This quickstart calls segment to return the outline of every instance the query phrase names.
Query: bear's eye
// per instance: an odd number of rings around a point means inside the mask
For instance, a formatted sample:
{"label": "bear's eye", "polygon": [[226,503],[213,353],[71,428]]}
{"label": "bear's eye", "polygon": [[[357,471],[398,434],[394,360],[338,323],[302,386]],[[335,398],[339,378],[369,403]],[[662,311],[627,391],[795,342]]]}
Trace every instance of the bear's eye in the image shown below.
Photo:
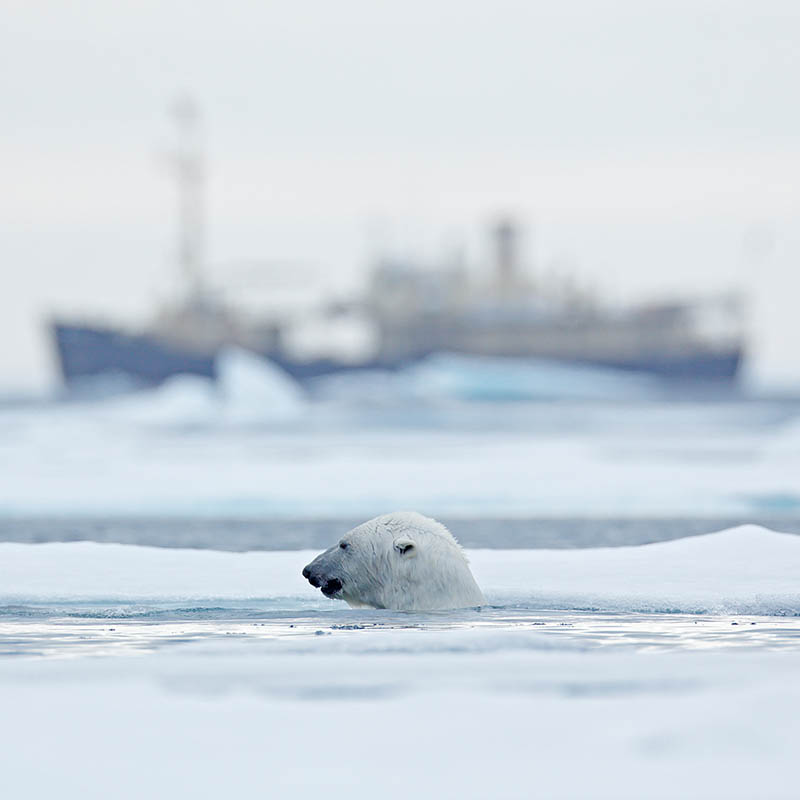
{"label": "bear's eye", "polygon": [[339,547],[343,550],[347,550],[349,547],[349,543],[345,542],[340,542]]}

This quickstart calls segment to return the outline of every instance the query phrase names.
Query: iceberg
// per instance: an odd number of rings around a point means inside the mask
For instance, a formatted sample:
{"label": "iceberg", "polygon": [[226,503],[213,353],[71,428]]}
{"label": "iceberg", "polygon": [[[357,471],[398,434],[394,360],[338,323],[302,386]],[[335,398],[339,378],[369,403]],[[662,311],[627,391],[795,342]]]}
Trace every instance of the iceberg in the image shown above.
{"label": "iceberg", "polygon": [[227,424],[244,426],[294,421],[299,419],[305,414],[307,402],[304,392],[296,381],[276,365],[245,350],[232,348],[221,352],[216,361],[218,388],[222,405],[222,420]]}
{"label": "iceberg", "polygon": [[403,374],[411,383],[413,393],[420,398],[449,398],[467,401],[532,401],[563,399],[599,400],[640,399],[657,397],[658,382],[652,377],[606,368],[566,364],[552,361],[532,359],[526,360],[468,356],[447,353],[428,357],[421,364],[408,368]]}
{"label": "iceberg", "polygon": [[307,404],[304,393],[298,384],[278,367],[268,361],[241,349],[231,348],[221,352],[216,361],[217,381],[193,375],[175,375],[156,388],[142,390],[90,405],[92,412],[103,418],[139,426],[182,430],[200,428],[265,426],[294,421],[304,416]]}
{"label": "iceberg", "polygon": [[562,400],[603,402],[612,400],[639,401],[656,399],[663,394],[663,388],[655,377],[608,368],[569,364],[541,359],[519,359],[473,356],[451,353],[437,353],[396,372],[377,370],[327,376],[314,380],[313,393],[327,400],[359,404],[421,404],[449,401],[461,403],[514,403]]}

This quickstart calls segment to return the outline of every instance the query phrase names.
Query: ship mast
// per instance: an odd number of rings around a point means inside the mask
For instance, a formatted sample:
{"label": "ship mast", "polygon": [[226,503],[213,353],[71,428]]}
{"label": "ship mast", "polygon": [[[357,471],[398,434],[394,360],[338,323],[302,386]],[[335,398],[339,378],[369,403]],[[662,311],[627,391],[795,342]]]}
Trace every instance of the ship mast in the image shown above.
{"label": "ship mast", "polygon": [[175,101],[171,110],[178,129],[179,138],[177,150],[171,155],[177,179],[178,197],[178,265],[191,303],[203,303],[206,295],[203,271],[205,235],[204,202],[203,194],[205,174],[203,157],[200,145],[200,115],[198,107],[190,96],[182,96]]}

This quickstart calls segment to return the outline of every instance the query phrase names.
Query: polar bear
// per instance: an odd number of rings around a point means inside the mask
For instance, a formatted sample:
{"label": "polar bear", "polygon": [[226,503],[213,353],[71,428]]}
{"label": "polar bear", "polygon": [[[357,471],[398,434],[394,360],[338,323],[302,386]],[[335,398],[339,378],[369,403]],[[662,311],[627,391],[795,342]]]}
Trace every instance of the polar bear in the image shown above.
{"label": "polar bear", "polygon": [[415,512],[396,512],[371,519],[346,533],[339,542],[318,556],[302,570],[302,574],[314,587],[318,587],[327,597],[345,600],[350,606],[411,611],[451,609],[478,606],[487,602],[472,575],[464,552],[447,528],[439,522]]}

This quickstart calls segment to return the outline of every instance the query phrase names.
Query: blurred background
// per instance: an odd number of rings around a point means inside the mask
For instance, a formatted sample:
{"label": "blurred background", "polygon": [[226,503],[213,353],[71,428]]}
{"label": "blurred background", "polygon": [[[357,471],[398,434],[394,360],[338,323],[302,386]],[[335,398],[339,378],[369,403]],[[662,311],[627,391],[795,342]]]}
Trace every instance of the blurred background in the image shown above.
{"label": "blurred background", "polygon": [[785,530],[800,516],[800,318],[795,312],[800,254],[800,113],[793,98],[800,71],[800,15],[790,2],[564,2],[374,2],[206,3],[69,4],[6,1],[0,44],[2,98],[0,225],[0,449],[4,453],[0,509],[5,516],[60,515],[302,518],[353,516],[407,506],[446,516],[669,518],[770,521],[780,515]]}

